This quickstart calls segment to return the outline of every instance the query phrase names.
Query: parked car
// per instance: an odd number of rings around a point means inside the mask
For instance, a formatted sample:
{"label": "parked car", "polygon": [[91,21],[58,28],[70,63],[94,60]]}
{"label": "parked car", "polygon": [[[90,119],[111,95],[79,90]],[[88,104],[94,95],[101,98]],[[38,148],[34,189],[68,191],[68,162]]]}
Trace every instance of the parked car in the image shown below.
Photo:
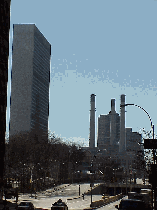
{"label": "parked car", "polygon": [[148,193],[144,192],[140,193],[134,192],[128,192],[128,199],[136,199],[144,201],[147,208],[147,209],[151,209],[151,195],[147,192]]}
{"label": "parked car", "polygon": [[17,210],[35,210],[35,208],[33,204],[30,202],[24,201],[22,202],[18,205]]}
{"label": "parked car", "polygon": [[140,200],[136,199],[122,199],[118,207],[118,205],[117,205],[114,207],[120,210],[125,210],[140,209],[147,209],[144,202]]}

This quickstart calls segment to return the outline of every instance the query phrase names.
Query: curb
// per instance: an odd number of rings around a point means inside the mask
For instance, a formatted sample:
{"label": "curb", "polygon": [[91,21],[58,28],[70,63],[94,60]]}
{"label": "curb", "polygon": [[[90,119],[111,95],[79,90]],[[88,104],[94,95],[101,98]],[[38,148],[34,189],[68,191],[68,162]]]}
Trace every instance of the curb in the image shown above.
{"label": "curb", "polygon": [[71,198],[66,199],[68,200],[71,200],[81,198],[81,196],[77,197]]}
{"label": "curb", "polygon": [[35,208],[35,210],[43,210],[43,208]]}

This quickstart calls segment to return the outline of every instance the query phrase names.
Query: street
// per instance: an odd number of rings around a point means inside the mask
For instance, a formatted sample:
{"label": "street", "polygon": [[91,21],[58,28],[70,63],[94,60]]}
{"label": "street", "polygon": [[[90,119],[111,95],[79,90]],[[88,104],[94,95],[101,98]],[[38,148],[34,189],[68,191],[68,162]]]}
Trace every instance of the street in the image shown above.
{"label": "street", "polygon": [[[115,205],[119,205],[121,199],[119,200],[114,202],[100,208],[96,208],[99,210],[116,210]],[[123,198],[128,198],[128,196],[126,196]]]}
{"label": "street", "polygon": [[[52,204],[56,202],[59,198],[60,199],[67,204],[69,209],[83,209],[90,206],[91,202],[91,196],[89,195],[85,195],[83,201],[82,194],[87,191],[90,190],[90,184],[88,183],[80,184],[80,198],[79,195],[79,184],[75,183],[76,184],[63,184],[56,187],[51,188],[44,191],[38,192],[36,194],[36,199],[34,193],[31,198],[31,194],[19,194],[19,203],[23,200],[30,200],[34,205],[37,208],[51,209]],[[118,205],[120,201],[117,201],[97,209],[115,209],[115,205]],[[92,195],[92,201],[97,201],[102,199],[102,195]],[[142,179],[138,179],[137,177],[137,184],[143,184],[143,183]],[[13,199],[7,199],[10,200],[15,200]]]}
{"label": "street", "polygon": [[[91,196],[86,194],[83,201],[82,195],[84,192],[89,190],[90,189],[90,185],[89,183],[87,184],[80,184],[80,198],[78,198],[79,196],[79,184],[75,184],[67,185],[69,184],[64,184],[48,190],[36,193],[37,197],[35,200],[35,194],[33,194],[33,197],[30,197],[30,194],[23,194],[25,195],[20,194],[19,197],[19,202],[23,200],[29,200],[33,203],[36,208],[41,208],[50,209],[53,203],[55,203],[58,199],[62,199],[62,201],[67,203],[69,209],[82,209],[86,207],[89,207],[91,202]],[[93,201],[100,200],[102,197],[102,195],[93,195],[92,198]],[[10,200],[12,199],[7,199]]]}
{"label": "street", "polygon": [[[36,208],[52,209],[51,208],[52,204],[56,202],[59,198],[60,199],[67,204],[69,209],[76,209],[74,210],[80,209],[80,210],[90,206],[91,200],[91,196],[89,195],[85,195],[83,201],[82,195],[84,192],[89,190],[90,188],[90,184],[88,183],[86,184],[80,184],[80,199],[79,196],[79,184],[73,184],[69,185],[67,184],[63,184],[54,188],[46,190],[47,191],[38,192],[36,195],[38,196],[35,199],[35,194],[33,194],[32,198],[30,194],[20,194],[19,197],[19,203],[23,200],[28,200],[32,202]],[[119,200],[115,202],[98,209],[115,209],[114,205],[119,204]],[[96,201],[102,199],[102,195],[93,195],[92,197],[92,201]],[[7,199],[10,200],[14,200],[12,199]]]}

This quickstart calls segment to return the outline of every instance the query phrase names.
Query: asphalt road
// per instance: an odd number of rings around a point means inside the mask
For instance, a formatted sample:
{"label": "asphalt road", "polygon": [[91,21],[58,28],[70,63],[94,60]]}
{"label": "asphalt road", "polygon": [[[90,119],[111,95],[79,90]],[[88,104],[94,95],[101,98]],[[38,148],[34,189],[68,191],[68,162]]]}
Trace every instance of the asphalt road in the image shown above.
{"label": "asphalt road", "polygon": [[[97,208],[97,210],[116,210],[115,205],[119,205],[119,204],[121,200],[120,198],[120,200],[113,202],[107,205],[100,208]],[[128,196],[123,197],[126,198],[128,198]]]}
{"label": "asphalt road", "polygon": [[[85,207],[89,207],[91,202],[91,196],[86,194],[83,201],[82,195],[79,199],[79,184],[75,184],[67,185],[69,184],[64,184],[54,188],[46,190],[46,191],[39,192],[38,191],[37,196],[36,200],[35,197],[34,193],[32,198],[30,195],[30,194],[19,195],[19,203],[23,200],[28,200],[32,202],[36,208],[40,208],[51,209],[52,204],[56,202],[58,199],[62,199],[62,201],[67,203],[69,209],[84,209]],[[81,196],[84,192],[89,190],[90,189],[90,185],[89,183],[85,184],[80,184],[80,194]],[[92,201],[96,201],[101,199],[103,197],[100,195],[93,195],[92,197]]]}
{"label": "asphalt road", "polygon": [[[80,209],[80,210],[90,206],[91,200],[91,196],[89,195],[85,195],[84,200],[83,200],[81,195],[86,191],[88,191],[90,188],[90,184],[88,183],[83,183],[85,184],[80,184],[80,195],[81,197],[79,199],[79,184],[69,184],[71,185],[65,184],[61,185],[54,188],[49,189],[45,191],[39,192],[37,192],[37,196],[36,199],[34,193],[32,198],[30,195],[31,194],[23,194],[25,195],[20,194],[19,197],[19,202],[21,202],[23,200],[29,200],[33,203],[36,208],[40,208],[51,209],[52,204],[56,202],[58,199],[62,199],[62,201],[67,203],[69,209],[76,209],[74,210]],[[117,201],[97,209],[110,209],[115,210],[115,205],[118,205],[120,201],[121,200]],[[93,195],[92,197],[92,201],[96,201],[102,199],[102,196],[100,195]],[[144,182],[140,179],[137,179],[137,184],[141,184]],[[12,199],[7,199],[10,200]]]}

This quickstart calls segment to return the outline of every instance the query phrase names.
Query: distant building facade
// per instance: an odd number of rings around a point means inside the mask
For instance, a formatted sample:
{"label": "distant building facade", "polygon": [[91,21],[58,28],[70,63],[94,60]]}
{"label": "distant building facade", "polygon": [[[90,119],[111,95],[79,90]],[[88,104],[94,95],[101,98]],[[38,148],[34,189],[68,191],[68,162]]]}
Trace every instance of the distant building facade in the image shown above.
{"label": "distant building facade", "polygon": [[[117,146],[119,142],[120,138],[120,117],[118,113],[116,113],[115,108],[115,99],[111,99],[111,111],[106,115],[100,115],[98,118],[98,130],[97,145],[99,148],[103,148],[103,149],[107,148],[110,149]],[[109,145],[112,145],[112,147],[109,147]]]}
{"label": "distant building facade", "polygon": [[16,134],[20,132],[29,132],[34,129],[37,133],[42,130],[47,136],[48,130],[49,102],[50,69],[51,46],[42,33],[38,29],[35,24],[13,24],[13,44],[12,67],[11,89],[10,114],[10,136]]}
{"label": "distant building facade", "polygon": [[100,115],[98,118],[98,132],[97,143],[97,147],[101,148],[105,148],[108,147],[109,143],[110,145],[110,115]]}
{"label": "distant building facade", "polygon": [[132,128],[126,128],[126,138],[127,140],[126,151],[130,152],[128,151],[131,151],[136,152],[142,149],[140,144],[142,141],[142,135],[137,132],[132,132]]}

